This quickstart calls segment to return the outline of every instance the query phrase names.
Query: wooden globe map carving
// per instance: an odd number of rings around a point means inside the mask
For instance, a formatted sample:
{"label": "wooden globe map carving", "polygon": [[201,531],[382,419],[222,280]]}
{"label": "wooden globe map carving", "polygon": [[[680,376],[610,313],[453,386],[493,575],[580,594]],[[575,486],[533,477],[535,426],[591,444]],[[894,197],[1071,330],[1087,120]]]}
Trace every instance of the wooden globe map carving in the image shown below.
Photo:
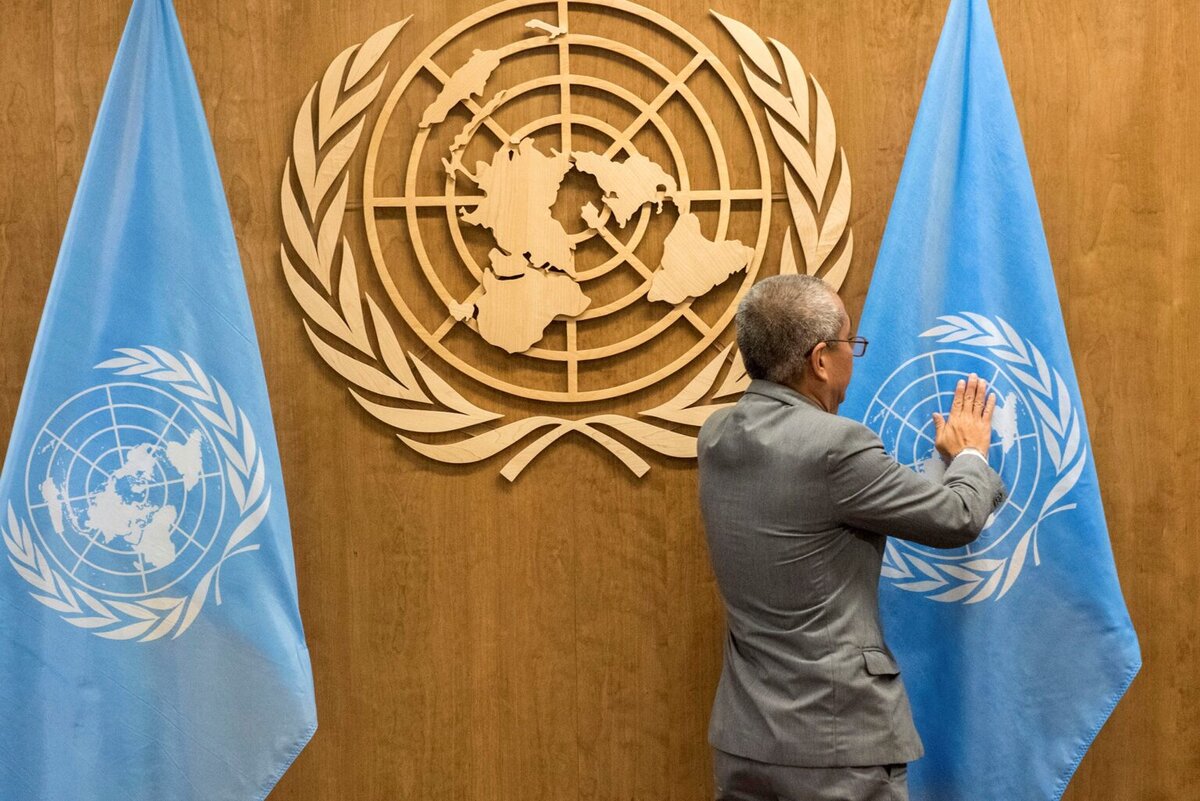
{"label": "wooden globe map carving", "polygon": [[[741,282],[739,294],[753,282],[761,262],[769,225],[770,166],[752,108],[728,71],[698,39],[663,16],[633,3],[584,1],[552,5],[516,0],[490,7],[446,31],[417,56],[387,97],[368,151],[363,205],[374,261],[393,302],[413,331],[441,358],[474,379],[511,394],[546,401],[575,402],[613,398],[651,385],[690,363],[726,329],[734,310],[732,303],[713,324],[691,311],[692,301],[728,279]],[[436,326],[428,325],[414,310],[414,301],[396,286],[377,233],[376,220],[390,209],[403,209],[417,263],[446,312]],[[389,122],[419,73],[430,73],[442,86],[434,102],[426,108],[404,163],[402,195],[382,195],[374,185],[377,161],[391,156],[384,141]],[[592,389],[580,389],[580,374],[592,360],[608,358],[650,344],[662,332],[678,322],[693,328],[695,342],[666,365]],[[497,349],[549,362],[561,371],[561,387],[550,389],[520,385],[498,370],[487,371],[444,343],[455,325],[465,325]],[[588,5],[615,10],[688,48],[692,54],[683,69],[672,69],[639,48],[571,26],[585,18],[571,11]],[[707,65],[724,84],[726,109],[737,109],[753,146],[751,153],[729,153],[709,113],[687,82]],[[716,185],[694,186],[685,149],[658,110],[675,96],[684,100],[706,134],[706,156],[716,163]],[[571,60],[587,50],[626,60],[664,84],[654,97],[644,98],[608,78],[584,73]],[[442,193],[425,195],[418,185],[430,136],[460,102],[471,114],[456,130],[450,148],[440,154]],[[563,179],[572,170],[594,176],[603,193],[574,211],[581,225],[570,232],[551,214]],[[522,38],[492,50],[477,50],[455,69],[440,66],[446,46],[499,19]],[[640,303],[655,305],[657,319],[632,335],[607,338],[590,324]],[[554,54],[555,72],[502,86],[493,75],[504,62],[541,51]],[[547,88],[557,94],[557,107],[510,131],[495,120],[502,111]],[[602,117],[572,109],[572,95],[583,90],[633,110],[633,122],[620,129]],[[639,244],[653,216],[667,203],[678,212],[656,264],[639,255]],[[423,239],[422,208],[443,208],[455,251],[431,253]],[[618,269],[636,272],[638,285],[599,303],[587,289]],[[760,219],[755,240],[747,243],[726,238],[733,206]],[[653,128],[669,151],[671,163],[660,164],[638,151],[633,137],[644,127]],[[487,228],[495,239],[486,262],[481,264],[464,241],[464,226]],[[461,261],[475,285],[465,297],[454,294],[441,277],[449,261]],[[462,156],[481,135],[489,137],[490,158],[468,167]],[[575,264],[576,251],[595,243],[607,251],[604,258],[580,269]],[[715,224],[706,232],[692,208],[707,207],[717,211]],[[551,325],[566,329],[559,346],[540,344]],[[545,132],[556,134],[557,147],[542,145],[532,137]],[[556,16],[552,24],[538,19],[549,10]],[[578,146],[583,131],[592,135],[588,145]],[[513,12],[529,11],[523,27]]]}
{"label": "wooden globe map carving", "polygon": [[[712,17],[733,41],[751,101],[712,50],[676,22],[628,0],[508,0],[483,9],[436,35],[390,84],[386,83],[398,36],[409,20],[394,23],[338,54],[301,104],[280,189],[284,232],[280,261],[315,352],[348,383],[352,398],[419,454],[444,463],[467,464],[515,450],[499,472],[512,481],[545,449],[572,432],[593,440],[640,477],[651,467],[634,447],[677,458],[695,458],[695,429],[750,383],[730,338],[736,303],[763,271],[768,245],[774,248],[766,274],[806,272],[839,287],[852,260],[850,172],[823,89],[786,46],[714,11]],[[771,163],[759,121],[764,119],[782,164],[782,191],[772,194]],[[787,214],[781,235],[770,237],[773,200],[784,199]],[[356,165],[361,165],[361,212],[352,199]],[[544,404],[544,411],[518,416],[532,404]]]}

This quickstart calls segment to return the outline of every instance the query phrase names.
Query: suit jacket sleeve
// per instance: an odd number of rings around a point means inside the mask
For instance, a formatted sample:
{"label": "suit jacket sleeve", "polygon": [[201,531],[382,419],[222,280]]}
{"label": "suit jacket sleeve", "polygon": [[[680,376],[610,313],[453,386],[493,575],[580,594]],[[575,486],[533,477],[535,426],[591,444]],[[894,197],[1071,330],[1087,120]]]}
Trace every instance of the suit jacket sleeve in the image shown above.
{"label": "suit jacket sleeve", "polygon": [[972,457],[956,458],[947,469],[940,484],[903,467],[886,454],[881,441],[869,428],[856,423],[849,423],[827,452],[827,472],[830,495],[841,523],[938,548],[953,548],[969,544],[979,535],[992,511],[1004,501],[1006,493],[999,475],[980,459]]}

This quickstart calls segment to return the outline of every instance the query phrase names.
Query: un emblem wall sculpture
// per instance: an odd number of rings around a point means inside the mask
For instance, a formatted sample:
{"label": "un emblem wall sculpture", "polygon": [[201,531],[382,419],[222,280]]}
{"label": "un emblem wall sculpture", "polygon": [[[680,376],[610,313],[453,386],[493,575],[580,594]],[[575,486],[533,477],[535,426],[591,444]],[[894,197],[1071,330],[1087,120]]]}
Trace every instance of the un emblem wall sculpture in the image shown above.
{"label": "un emblem wall sculpture", "polygon": [[[695,429],[749,383],[731,342],[735,304],[755,280],[776,270],[821,275],[837,289],[851,263],[850,174],[825,93],[788,48],[714,12],[713,34],[733,37],[753,103],[731,71],[694,34],[654,11],[629,2],[509,0],[474,14],[433,39],[389,85],[390,54],[406,19],[339,53],[301,105],[281,186],[285,236],[280,259],[314,349],[349,385],[354,399],[416,451],[444,463],[472,463],[512,450],[500,473],[512,481],[531,460],[570,431],[590,437],[641,477],[650,468],[639,448],[678,458],[695,457]],[[687,379],[669,399],[635,409],[595,410],[681,376]],[[473,382],[538,413],[520,415],[497,404],[469,400],[462,390]],[[771,203],[786,202],[790,224],[772,237]],[[758,122],[762,118],[782,164],[782,190],[771,180],[775,158]],[[361,160],[361,210],[352,198],[357,179],[349,165]],[[359,291],[366,275],[373,268],[383,292]],[[653,53],[627,43],[652,36]],[[764,261],[769,246],[778,248],[778,261]]]}

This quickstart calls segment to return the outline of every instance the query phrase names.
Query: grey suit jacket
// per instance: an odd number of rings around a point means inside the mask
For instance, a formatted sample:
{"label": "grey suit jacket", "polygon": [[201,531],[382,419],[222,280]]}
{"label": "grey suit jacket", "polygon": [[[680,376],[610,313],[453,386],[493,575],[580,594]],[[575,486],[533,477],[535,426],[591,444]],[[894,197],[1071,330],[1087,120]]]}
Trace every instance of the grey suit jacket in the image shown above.
{"label": "grey suit jacket", "polygon": [[860,423],[828,413],[789,388],[757,379],[735,406],[712,415],[699,434],[700,500],[713,568],[726,606],[728,628],[723,667],[711,717],[709,743],[723,751],[765,762],[820,767],[904,763],[923,754],[898,667],[883,638],[878,611],[878,580],[887,535],[948,549],[972,542],[1006,494],[999,476],[979,458],[963,455],[953,461],[939,484],[895,463],[874,433]]}

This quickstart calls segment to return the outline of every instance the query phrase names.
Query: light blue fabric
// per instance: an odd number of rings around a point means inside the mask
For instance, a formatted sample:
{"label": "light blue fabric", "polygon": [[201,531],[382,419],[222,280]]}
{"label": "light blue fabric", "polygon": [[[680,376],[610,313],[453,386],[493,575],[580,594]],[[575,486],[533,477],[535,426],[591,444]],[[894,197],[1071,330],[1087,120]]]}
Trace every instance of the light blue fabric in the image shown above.
{"label": "light blue fabric", "polygon": [[885,633],[899,660],[927,755],[910,768],[911,797],[925,801],[1029,801],[1059,798],[1081,758],[1140,666],[1139,648],[1117,580],[1082,407],[1026,156],[986,0],[953,0],[927,82],[858,331],[870,340],[869,353],[860,362],[842,413],[871,425],[897,459],[936,479],[940,464],[933,457],[931,412],[947,409],[956,381],[974,370],[993,383],[1000,397],[990,458],[1012,494],[976,544],[961,551],[939,552],[889,539],[880,586]]}
{"label": "light blue fabric", "polygon": [[310,665],[298,608],[289,522],[263,371],[232,227],[199,96],[170,0],[135,0],[99,113],[37,336],[0,483],[0,790],[4,801],[262,800],[317,727]]}

